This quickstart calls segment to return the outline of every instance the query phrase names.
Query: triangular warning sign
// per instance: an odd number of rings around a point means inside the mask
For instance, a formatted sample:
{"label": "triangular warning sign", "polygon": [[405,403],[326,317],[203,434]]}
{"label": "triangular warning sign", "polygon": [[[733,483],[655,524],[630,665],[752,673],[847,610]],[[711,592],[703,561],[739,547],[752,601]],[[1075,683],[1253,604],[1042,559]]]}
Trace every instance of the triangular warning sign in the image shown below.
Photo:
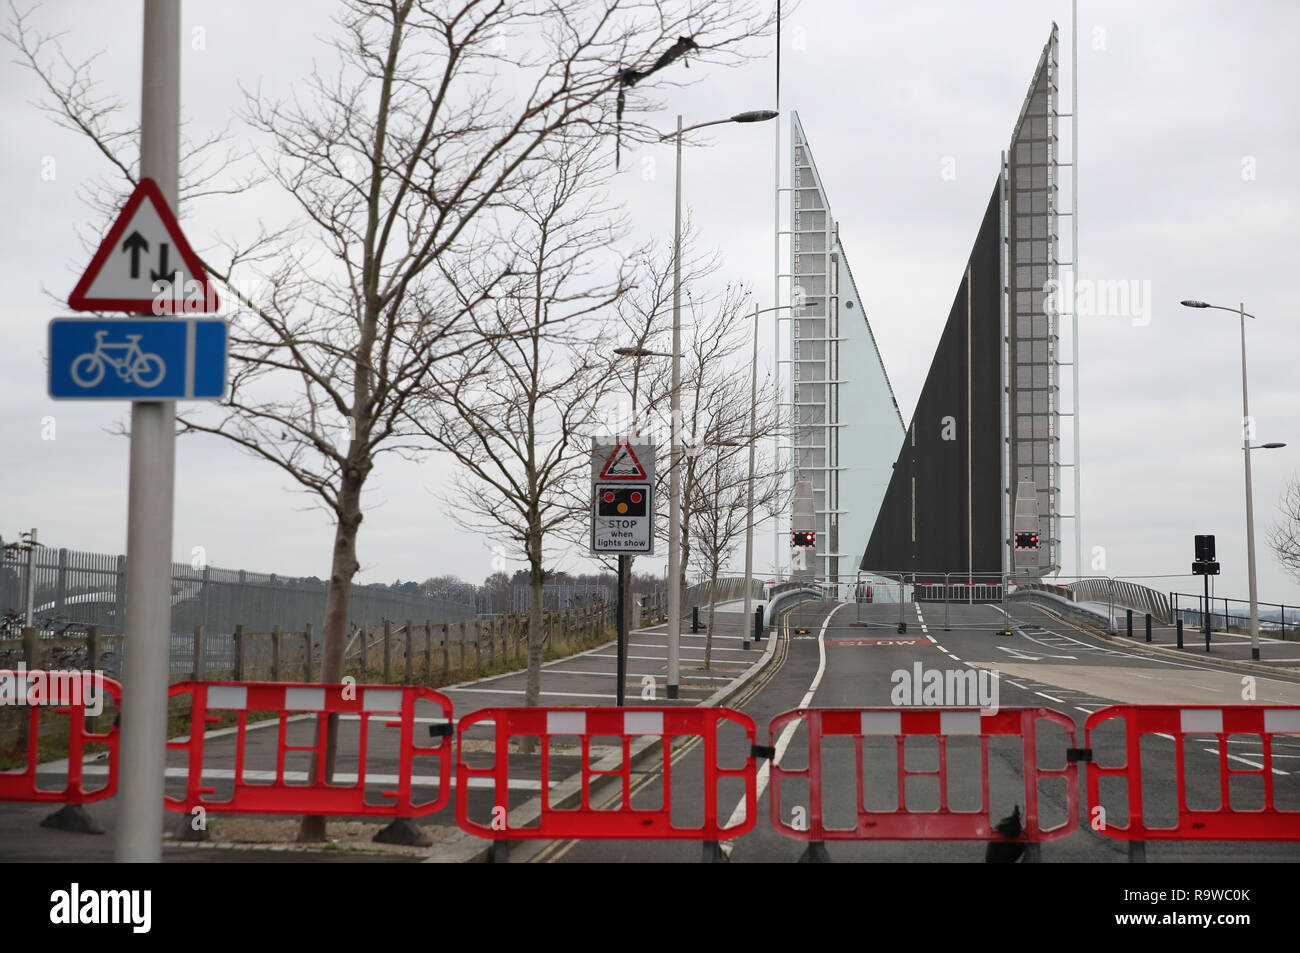
{"label": "triangular warning sign", "polygon": [[72,310],[121,311],[156,314],[203,313],[217,311],[218,297],[156,183],[147,177],[138,183],[68,300]]}
{"label": "triangular warning sign", "polygon": [[631,448],[628,441],[620,441],[600,472],[599,478],[615,480],[624,479],[630,480],[634,479],[643,480],[648,479],[647,473]]}

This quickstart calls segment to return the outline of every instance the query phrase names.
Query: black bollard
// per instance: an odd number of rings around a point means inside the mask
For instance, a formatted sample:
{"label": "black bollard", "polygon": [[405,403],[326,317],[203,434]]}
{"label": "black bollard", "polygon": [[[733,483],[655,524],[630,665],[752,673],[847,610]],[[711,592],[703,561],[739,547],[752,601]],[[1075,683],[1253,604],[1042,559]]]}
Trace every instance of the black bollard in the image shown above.
{"label": "black bollard", "polygon": [[699,618],[699,606],[692,606],[692,613],[691,632],[696,633],[700,631]]}
{"label": "black bollard", "polygon": [[764,635],[764,626],[763,619],[764,611],[762,606],[758,606],[755,611],[754,622],[754,641],[757,643],[763,641]]}
{"label": "black bollard", "polygon": [[1152,642],[1152,617],[1150,613],[1145,613],[1145,640],[1148,644]]}
{"label": "black bollard", "polygon": [[1128,638],[1132,638],[1133,634],[1133,613],[1131,609],[1126,609],[1126,634]]}
{"label": "black bollard", "polygon": [[1177,619],[1177,646],[1180,650],[1184,647],[1183,634],[1183,620],[1181,617]]}

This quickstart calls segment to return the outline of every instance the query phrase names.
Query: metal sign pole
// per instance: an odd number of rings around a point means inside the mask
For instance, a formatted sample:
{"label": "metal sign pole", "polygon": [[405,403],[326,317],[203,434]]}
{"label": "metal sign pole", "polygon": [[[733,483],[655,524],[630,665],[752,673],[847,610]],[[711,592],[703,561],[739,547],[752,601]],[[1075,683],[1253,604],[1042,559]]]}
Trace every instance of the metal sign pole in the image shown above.
{"label": "metal sign pole", "polygon": [[[171,564],[175,450],[174,401],[135,401],[132,405],[127,541],[126,608],[117,836],[115,859],[120,862],[160,862],[161,852],[171,620]],[[178,209],[178,168],[180,76],[180,0],[144,0],[140,175],[155,180],[172,209]]]}
{"label": "metal sign pole", "polygon": [[627,569],[627,556],[620,554],[617,558],[618,573],[617,620],[617,638],[618,644],[616,704],[621,708],[625,703],[626,657],[627,629],[625,614],[625,584]]}

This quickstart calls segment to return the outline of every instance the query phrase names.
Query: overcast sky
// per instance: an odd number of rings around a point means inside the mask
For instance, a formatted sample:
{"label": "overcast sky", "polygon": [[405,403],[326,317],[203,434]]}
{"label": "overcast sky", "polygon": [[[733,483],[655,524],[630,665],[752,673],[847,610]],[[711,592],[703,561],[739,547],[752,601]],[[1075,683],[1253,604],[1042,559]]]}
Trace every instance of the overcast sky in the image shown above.
{"label": "overcast sky", "polygon": [[[1259,441],[1287,441],[1288,448],[1253,454],[1260,599],[1300,603],[1300,587],[1279,568],[1265,541],[1286,481],[1300,471],[1300,339],[1294,297],[1300,158],[1300,6],[1290,2],[1084,2],[1079,13],[1080,271],[1084,281],[1126,281],[1137,295],[1122,315],[1088,314],[1080,318],[1084,570],[1103,546],[1106,573],[1128,576],[1188,573],[1194,533],[1217,534],[1221,594],[1246,597],[1240,338],[1234,315],[1178,307],[1190,296],[1259,315],[1247,328],[1251,404]],[[978,0],[887,2],[805,0],[784,25],[780,124],[785,147],[790,109],[800,114],[905,420],[910,418],[998,167],[1053,18],[1061,25],[1062,110],[1069,110],[1069,2]],[[35,525],[48,545],[121,553],[125,545],[128,442],[107,432],[127,409],[112,403],[54,403],[45,394],[46,323],[68,312],[43,292],[65,299],[90,256],[76,237],[92,218],[80,195],[86,181],[110,172],[100,154],[36,110],[37,80],[7,59],[0,67],[3,328],[0,375],[7,410],[0,419],[0,534],[9,539]],[[198,545],[215,566],[326,577],[333,531],[327,517],[280,472],[216,438],[194,436],[178,443],[174,556],[187,562]],[[185,2],[182,107],[193,136],[237,122],[241,84],[288,92],[317,60],[328,63],[333,4],[320,0]],[[685,156],[684,191],[704,242],[721,249],[728,278],[752,283],[763,307],[773,304],[773,127],[722,126]],[[370,482],[359,549],[364,583],[451,573],[478,582],[492,570],[493,539],[454,544],[459,532],[434,495],[450,464],[435,457],[419,465],[388,459]],[[33,21],[48,30],[62,29],[74,55],[103,49],[98,78],[139,112],[140,2],[54,0]],[[737,69],[691,63],[692,87],[665,91],[666,110],[646,118],[667,130],[680,110],[688,124],[772,105],[774,64],[769,54]],[[672,234],[672,167],[668,146],[626,149],[614,192],[646,237]],[[201,248],[247,224],[213,203],[181,216],[192,243]],[[1156,589],[1195,591],[1199,579],[1153,579]],[[1073,526],[1063,520],[1065,571],[1073,574]],[[1063,511],[1073,512],[1072,477],[1064,470]],[[757,549],[764,572],[771,562],[771,535]],[[1071,459],[1071,424],[1063,421],[1063,457]],[[1063,169],[1061,206],[1069,210],[1069,169]],[[1069,123],[1062,120],[1062,159],[1068,161]],[[1069,219],[1062,218],[1063,254],[1068,255]],[[41,439],[53,416],[56,439]],[[748,52],[771,53],[770,39]]]}

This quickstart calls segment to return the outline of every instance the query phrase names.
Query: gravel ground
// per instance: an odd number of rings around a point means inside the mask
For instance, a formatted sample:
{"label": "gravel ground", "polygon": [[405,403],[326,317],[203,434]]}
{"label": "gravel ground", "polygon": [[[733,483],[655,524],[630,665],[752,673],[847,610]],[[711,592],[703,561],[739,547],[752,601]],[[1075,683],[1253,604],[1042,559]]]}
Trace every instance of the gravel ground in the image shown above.
{"label": "gravel ground", "polygon": [[[327,826],[328,843],[314,845],[300,844],[296,841],[299,824],[298,818],[273,819],[249,817],[224,817],[209,820],[210,845],[224,845],[255,846],[308,851],[326,851],[337,850],[405,855],[416,857],[425,855],[430,848],[373,843],[372,837],[386,824],[352,820],[331,820]],[[421,830],[436,843],[456,833],[457,828],[435,825],[421,825]]]}

